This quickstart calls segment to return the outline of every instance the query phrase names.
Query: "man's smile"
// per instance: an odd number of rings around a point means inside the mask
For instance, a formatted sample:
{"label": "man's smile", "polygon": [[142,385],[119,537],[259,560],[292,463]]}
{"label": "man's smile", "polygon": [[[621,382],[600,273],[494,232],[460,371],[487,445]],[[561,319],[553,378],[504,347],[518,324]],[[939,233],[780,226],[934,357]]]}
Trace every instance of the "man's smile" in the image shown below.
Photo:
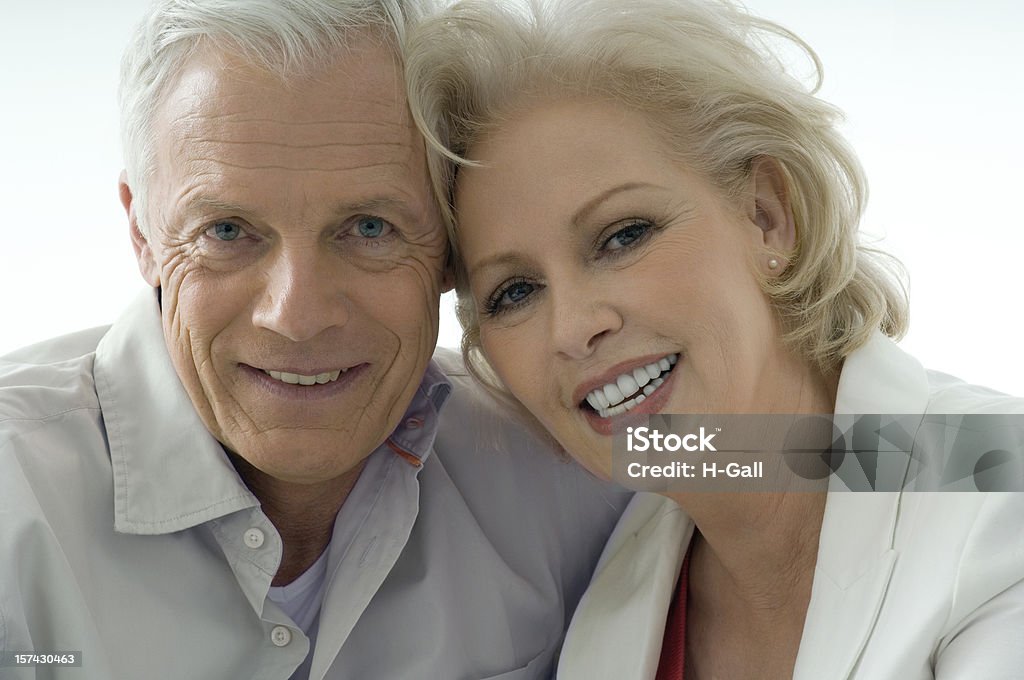
{"label": "man's smile", "polygon": [[337,380],[339,376],[343,373],[345,369],[341,369],[316,373],[315,375],[308,375],[283,371],[278,371],[265,369],[261,369],[268,375],[273,378],[288,384],[308,386],[316,384],[323,384]]}
{"label": "man's smile", "polygon": [[365,375],[371,364],[362,363],[346,368],[325,369],[305,372],[258,368],[242,363],[238,365],[262,393],[285,399],[314,400],[332,398],[348,390]]}

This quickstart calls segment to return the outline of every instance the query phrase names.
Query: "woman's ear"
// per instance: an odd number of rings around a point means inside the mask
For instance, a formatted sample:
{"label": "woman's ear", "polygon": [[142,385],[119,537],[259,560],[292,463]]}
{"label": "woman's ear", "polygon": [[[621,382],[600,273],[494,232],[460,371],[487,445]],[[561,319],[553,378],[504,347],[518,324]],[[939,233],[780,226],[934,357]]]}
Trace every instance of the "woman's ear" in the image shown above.
{"label": "woman's ear", "polygon": [[777,254],[772,256],[776,262],[774,269],[783,270],[788,262],[778,263],[778,257],[784,258],[796,250],[797,237],[795,223],[789,199],[786,177],[781,165],[776,159],[766,156],[760,156],[753,160],[750,174],[747,211],[749,219],[761,230],[764,247]]}

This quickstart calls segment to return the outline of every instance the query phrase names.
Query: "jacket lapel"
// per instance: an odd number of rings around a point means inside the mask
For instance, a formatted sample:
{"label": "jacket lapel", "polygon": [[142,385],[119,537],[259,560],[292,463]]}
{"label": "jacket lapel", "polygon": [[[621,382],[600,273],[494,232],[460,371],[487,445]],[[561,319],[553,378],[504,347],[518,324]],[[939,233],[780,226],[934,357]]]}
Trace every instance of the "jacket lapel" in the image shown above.
{"label": "jacket lapel", "polygon": [[666,617],[678,579],[683,557],[693,533],[693,523],[675,502],[655,494],[638,493],[628,506],[605,548],[589,588],[580,603],[572,620],[561,655],[558,674],[559,680],[590,680],[602,678],[654,679],[657,670]]}
{"label": "jacket lapel", "polygon": [[812,592],[793,676],[794,680],[845,679],[849,678],[877,620],[898,554],[891,546],[900,493],[861,493],[839,492],[830,495],[826,507]]}
{"label": "jacket lapel", "polygon": [[[895,528],[902,493],[865,491],[870,486],[865,478],[849,486],[839,478],[856,481],[856,475],[832,476],[823,520],[812,593],[793,676],[794,680],[847,679],[853,672],[880,613],[898,553],[893,549]],[[921,414],[926,412],[928,400],[928,378],[922,366],[877,331],[867,344],[847,356],[841,373],[835,408],[836,414]],[[905,458],[887,458],[875,461],[886,479],[903,479],[909,460]],[[844,462],[853,465],[858,462],[852,459]]]}

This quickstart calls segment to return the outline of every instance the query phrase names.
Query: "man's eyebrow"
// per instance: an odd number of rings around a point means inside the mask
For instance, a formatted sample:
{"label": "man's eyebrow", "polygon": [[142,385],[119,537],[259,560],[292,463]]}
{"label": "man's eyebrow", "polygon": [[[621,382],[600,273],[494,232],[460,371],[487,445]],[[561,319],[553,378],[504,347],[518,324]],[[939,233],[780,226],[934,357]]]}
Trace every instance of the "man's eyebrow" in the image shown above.
{"label": "man's eyebrow", "polygon": [[411,220],[417,220],[422,218],[407,201],[392,197],[378,197],[353,203],[344,203],[337,206],[334,212],[339,215],[372,214],[379,212],[398,212],[405,218]]}
{"label": "man's eyebrow", "polygon": [[[331,212],[337,216],[346,216],[387,212],[399,213],[403,218],[413,222],[421,220],[422,216],[406,201],[392,197],[376,197],[369,199],[350,203],[344,202],[335,205]],[[211,211],[239,215],[249,214],[255,211],[208,195],[200,195],[189,199],[184,206],[187,213]]]}
{"label": "man's eyebrow", "polygon": [[237,214],[247,212],[244,208],[206,195],[192,196],[185,202],[184,209],[186,213],[210,211],[229,213]]}

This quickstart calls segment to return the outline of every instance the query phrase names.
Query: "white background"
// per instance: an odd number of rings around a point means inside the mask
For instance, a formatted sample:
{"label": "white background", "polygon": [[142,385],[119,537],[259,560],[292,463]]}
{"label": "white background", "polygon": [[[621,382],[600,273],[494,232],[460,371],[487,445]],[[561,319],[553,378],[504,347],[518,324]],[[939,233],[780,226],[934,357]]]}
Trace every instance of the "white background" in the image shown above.
{"label": "white background", "polygon": [[[861,157],[871,182],[871,202],[862,228],[907,265],[911,279],[912,325],[903,346],[929,366],[1012,393],[1024,395],[1024,363],[1021,354],[1024,233],[1021,160],[1024,156],[1024,40],[1024,6],[1013,0],[881,0],[844,3],[815,0],[749,0],[751,9],[796,31],[816,49],[825,65],[823,96],[847,112],[846,133]],[[115,94],[120,53],[144,6],[140,0],[0,1],[0,126],[2,157],[0,183],[0,353],[46,337],[112,321],[143,284],[137,274],[116,189],[120,163]],[[446,298],[442,311],[441,344],[457,347],[459,331]]]}

